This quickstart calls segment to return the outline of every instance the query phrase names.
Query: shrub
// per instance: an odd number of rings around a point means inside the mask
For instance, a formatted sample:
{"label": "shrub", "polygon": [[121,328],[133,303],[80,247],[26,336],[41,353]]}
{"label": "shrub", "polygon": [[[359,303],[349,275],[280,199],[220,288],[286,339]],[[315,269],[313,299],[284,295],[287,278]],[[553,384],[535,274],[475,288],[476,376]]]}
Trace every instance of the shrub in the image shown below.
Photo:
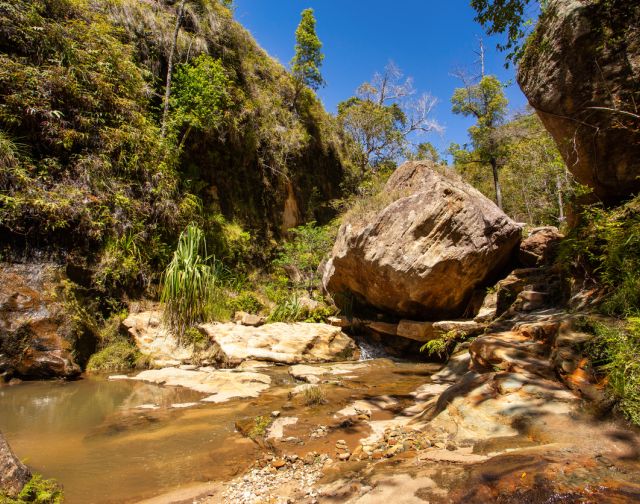
{"label": "shrub", "polygon": [[640,425],[640,362],[637,357],[640,353],[640,317],[630,317],[625,323],[607,324],[596,322],[592,324],[594,337],[586,346],[586,350],[597,373],[606,377],[607,388],[625,416],[636,425]]}
{"label": "shrub", "polygon": [[264,436],[271,422],[270,418],[266,416],[257,416],[254,420],[253,426],[248,434],[251,439],[255,439]]}
{"label": "shrub", "polygon": [[290,278],[290,282],[294,288],[303,288],[310,292],[314,289],[319,282],[318,268],[322,260],[328,255],[334,242],[337,229],[335,224],[324,226],[317,226],[314,221],[307,224],[288,230],[291,237],[290,241],[285,242],[279,255],[274,262],[275,266],[280,269]]}
{"label": "shrub", "polygon": [[426,352],[431,356],[436,356],[440,358],[447,357],[452,350],[456,341],[460,341],[466,337],[466,333],[463,331],[453,330],[442,334],[437,338],[427,341],[420,349],[421,352]]}
{"label": "shrub", "polygon": [[131,342],[123,338],[110,343],[90,357],[86,367],[87,371],[94,372],[110,372],[125,371],[133,369],[139,366],[141,362],[141,355],[136,346]]}
{"label": "shrub", "polygon": [[605,314],[626,317],[636,315],[640,310],[640,197],[637,197],[614,209],[608,209],[599,204],[586,207],[583,212],[580,223],[561,244],[558,261],[572,273],[596,279],[609,290],[602,307]]}
{"label": "shrub", "polygon": [[244,291],[229,300],[229,306],[232,312],[241,311],[249,313],[259,313],[264,307],[264,306],[252,291]]}
{"label": "shrub", "polygon": [[275,322],[296,322],[305,320],[307,318],[308,312],[307,308],[302,305],[296,295],[294,295],[277,304],[268,316],[267,321],[268,323]]}

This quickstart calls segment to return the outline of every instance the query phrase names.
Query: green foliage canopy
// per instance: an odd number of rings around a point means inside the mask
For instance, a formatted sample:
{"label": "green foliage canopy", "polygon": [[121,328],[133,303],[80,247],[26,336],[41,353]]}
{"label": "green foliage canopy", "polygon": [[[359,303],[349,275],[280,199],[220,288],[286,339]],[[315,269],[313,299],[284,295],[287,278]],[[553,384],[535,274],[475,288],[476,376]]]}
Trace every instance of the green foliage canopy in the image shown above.
{"label": "green foliage canopy", "polygon": [[494,186],[498,207],[503,208],[502,196],[498,173],[498,164],[503,145],[496,133],[497,128],[504,120],[508,103],[504,93],[502,83],[494,76],[484,76],[477,84],[465,83],[465,86],[455,90],[451,100],[453,113],[476,118],[476,124],[468,129],[473,145],[473,153],[455,147],[451,150],[457,164],[467,164],[472,163],[487,164],[491,167],[494,180]]}
{"label": "green foliage canopy", "polygon": [[214,130],[220,126],[225,112],[230,105],[230,95],[228,91],[230,81],[220,60],[202,53],[189,63],[180,65],[174,75],[171,103],[173,111],[173,122],[179,127],[186,124],[188,129],[193,128],[203,130]]}
{"label": "green foliage canopy", "polygon": [[529,32],[534,23],[534,19],[528,17],[527,8],[531,3],[538,3],[543,4],[547,1],[534,2],[534,0],[471,0],[471,5],[477,13],[476,20],[481,23],[489,35],[506,33],[507,39],[505,43],[498,44],[498,48],[504,51],[508,51],[506,60],[516,62],[523,54],[523,46],[522,42]]}

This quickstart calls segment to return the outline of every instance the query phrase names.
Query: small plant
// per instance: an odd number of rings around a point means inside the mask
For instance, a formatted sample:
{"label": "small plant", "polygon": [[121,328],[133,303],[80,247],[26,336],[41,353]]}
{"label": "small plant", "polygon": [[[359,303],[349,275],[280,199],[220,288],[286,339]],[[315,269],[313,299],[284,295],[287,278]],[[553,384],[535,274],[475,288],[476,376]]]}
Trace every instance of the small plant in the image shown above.
{"label": "small plant", "polygon": [[322,404],[326,402],[325,394],[319,386],[313,385],[308,387],[304,391],[304,404],[307,406],[317,406]]}
{"label": "small plant", "polygon": [[90,357],[86,367],[87,371],[94,372],[110,372],[125,371],[141,367],[143,362],[141,359],[142,356],[135,345],[131,342],[123,338],[119,338],[106,346]]}
{"label": "small plant", "polygon": [[254,420],[254,424],[248,434],[251,439],[255,439],[264,436],[268,428],[272,421],[266,416],[257,416]]}
{"label": "small plant", "polygon": [[29,482],[24,486],[22,490],[16,498],[12,498],[4,495],[0,492],[0,503],[5,504],[62,504],[63,500],[63,494],[62,489],[55,480],[51,479],[47,480],[38,474],[34,474]]}
{"label": "small plant", "polygon": [[420,349],[421,352],[426,352],[431,356],[436,356],[442,358],[448,355],[452,348],[454,342],[465,338],[466,333],[455,329],[441,334],[439,337],[426,342]]}
{"label": "small plant", "polygon": [[205,334],[194,327],[189,327],[185,332],[183,338],[183,343],[187,345],[192,345],[194,349],[199,350],[205,350],[209,345],[209,339]]}
{"label": "small plant", "polygon": [[309,311],[300,303],[299,299],[295,294],[293,296],[276,305],[276,306],[272,311],[267,319],[267,323],[278,322],[296,322],[305,320]]}

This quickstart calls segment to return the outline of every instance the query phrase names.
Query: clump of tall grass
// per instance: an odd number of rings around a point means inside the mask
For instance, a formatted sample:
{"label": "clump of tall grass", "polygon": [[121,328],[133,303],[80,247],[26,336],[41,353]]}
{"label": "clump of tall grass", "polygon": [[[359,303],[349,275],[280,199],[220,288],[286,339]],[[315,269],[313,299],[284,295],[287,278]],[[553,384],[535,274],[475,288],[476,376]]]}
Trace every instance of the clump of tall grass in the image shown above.
{"label": "clump of tall grass", "polygon": [[162,276],[162,283],[161,300],[165,305],[164,315],[166,323],[181,341],[187,329],[195,324],[206,320],[213,306],[216,306],[218,274],[222,270],[220,266],[216,266],[215,258],[207,254],[206,240],[203,231],[192,223],[181,234],[172,259]]}
{"label": "clump of tall grass", "polygon": [[290,297],[279,302],[273,309],[268,317],[267,322],[271,323],[274,322],[296,322],[305,320],[308,315],[308,309],[302,305],[299,299],[296,295]]}

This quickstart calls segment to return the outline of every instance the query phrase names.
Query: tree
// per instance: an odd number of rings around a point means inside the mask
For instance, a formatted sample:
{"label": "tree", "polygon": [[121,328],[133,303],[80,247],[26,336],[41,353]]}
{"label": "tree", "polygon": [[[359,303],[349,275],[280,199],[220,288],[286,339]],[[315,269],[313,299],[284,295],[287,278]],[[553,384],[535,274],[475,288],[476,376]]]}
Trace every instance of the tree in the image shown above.
{"label": "tree", "polygon": [[435,163],[441,163],[442,161],[440,155],[435,147],[432,143],[428,142],[422,142],[417,145],[414,151],[409,155],[410,159],[415,160],[426,160],[431,161]]}
{"label": "tree", "polygon": [[181,148],[192,129],[204,131],[217,129],[223,118],[225,110],[231,101],[228,90],[230,83],[220,59],[215,59],[203,53],[190,63],[181,64],[178,68],[175,75],[171,105],[173,111],[171,123],[173,128],[180,130],[184,129],[180,143]]}
{"label": "tree", "polygon": [[[568,172],[555,143],[535,113],[529,112],[519,116],[497,128],[494,134],[500,144],[500,181],[504,210],[511,218],[519,222],[526,222],[534,226],[545,225],[561,225],[565,220],[563,206],[567,198],[573,194],[574,184],[571,176]],[[473,159],[476,155],[475,151],[468,151],[455,146],[453,150],[457,152],[457,167],[464,179],[490,198],[495,196],[495,190],[491,174],[486,165],[475,163],[463,163],[467,159]]]}
{"label": "tree", "polygon": [[321,52],[322,44],[316,33],[316,22],[313,9],[308,8],[301,12],[301,20],[295,32],[296,39],[295,54],[291,62],[291,70],[295,80],[296,86],[296,93],[295,102],[304,85],[312,89],[315,90],[324,85],[324,80],[320,72],[320,68],[323,62],[324,56]]}
{"label": "tree", "polygon": [[538,1],[530,0],[471,0],[471,5],[477,13],[476,20],[481,23],[489,35],[507,33],[507,41],[503,44],[498,44],[499,50],[510,51],[507,55],[507,60],[516,62],[523,55],[523,41],[534,24],[534,19],[540,11],[536,9],[535,16],[528,17],[527,8],[532,3],[542,6],[547,2],[543,0]]}
{"label": "tree", "polygon": [[453,152],[456,163],[461,164],[474,163],[491,166],[497,206],[503,209],[502,195],[498,172],[502,145],[497,134],[497,129],[504,121],[508,102],[504,95],[502,83],[494,76],[484,76],[478,83],[474,84],[465,81],[464,87],[456,89],[451,99],[453,113],[476,118],[476,124],[468,129],[473,145],[473,152],[454,148]]}
{"label": "tree", "polygon": [[161,128],[161,133],[164,138],[166,136],[171,90],[171,88],[174,60],[178,38],[180,28],[184,14],[185,6],[187,0],[181,0],[177,10],[173,36],[167,63],[167,73],[165,87],[165,94],[163,102],[163,114]]}
{"label": "tree", "polygon": [[411,77],[403,79],[403,74],[395,64],[389,63],[382,74],[376,73],[371,82],[365,83],[359,87],[356,96],[338,104],[338,117],[344,129],[357,146],[354,156],[362,179],[368,168],[375,168],[387,162],[394,162],[404,154],[409,143],[409,137],[414,134],[421,134],[441,129],[440,125],[430,118],[430,113],[438,100],[425,93],[416,100],[410,100],[415,93]]}

